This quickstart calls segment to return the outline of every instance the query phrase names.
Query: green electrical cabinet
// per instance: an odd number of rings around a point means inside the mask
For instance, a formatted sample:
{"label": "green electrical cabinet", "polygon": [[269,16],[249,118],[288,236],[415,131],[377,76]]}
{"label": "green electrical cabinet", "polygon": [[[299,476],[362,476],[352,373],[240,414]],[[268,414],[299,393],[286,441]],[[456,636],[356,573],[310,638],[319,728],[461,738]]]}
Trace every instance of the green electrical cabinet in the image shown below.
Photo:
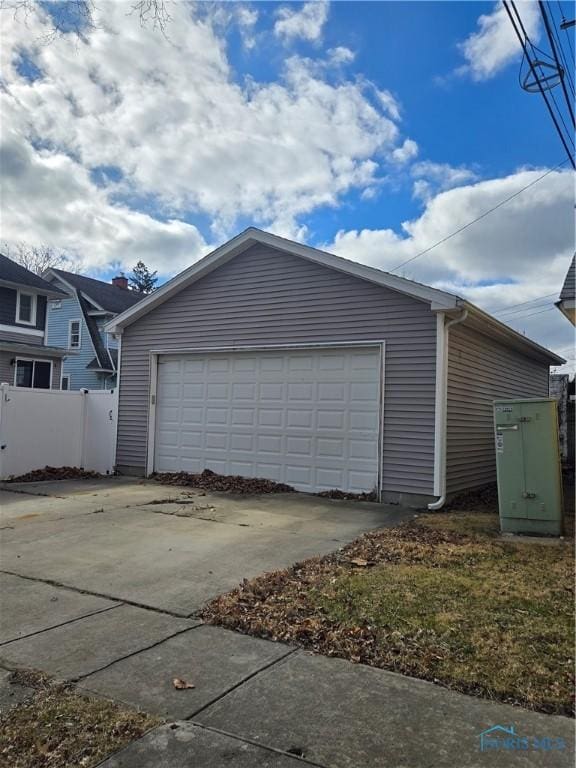
{"label": "green electrical cabinet", "polygon": [[557,405],[555,399],[542,399],[504,400],[494,401],[494,412],[498,488],[501,531],[511,533],[562,535],[562,484],[558,434]]}

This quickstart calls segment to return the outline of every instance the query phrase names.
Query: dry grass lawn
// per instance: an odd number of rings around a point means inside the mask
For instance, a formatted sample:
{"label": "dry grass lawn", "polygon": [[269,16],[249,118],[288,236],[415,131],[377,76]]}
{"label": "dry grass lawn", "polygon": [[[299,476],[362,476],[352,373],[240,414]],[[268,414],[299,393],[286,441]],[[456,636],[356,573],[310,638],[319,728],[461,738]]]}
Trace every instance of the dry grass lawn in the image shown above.
{"label": "dry grass lawn", "polygon": [[38,673],[21,673],[14,673],[15,681],[35,689],[31,698],[5,712],[0,718],[0,768],[89,768],[141,735],[158,723],[158,719],[144,713],[127,710],[111,702],[78,694],[69,686],[51,683],[49,679]]}
{"label": "dry grass lawn", "polygon": [[424,514],[412,523],[367,534],[333,555],[306,561],[287,570],[264,575],[213,601],[204,611],[205,620],[254,635],[296,643],[322,654],[340,657],[440,683],[455,690],[499,700],[550,713],[567,714],[573,713],[573,679],[574,563],[572,541],[548,544],[504,542],[498,537],[498,515],[486,513],[449,513]]}

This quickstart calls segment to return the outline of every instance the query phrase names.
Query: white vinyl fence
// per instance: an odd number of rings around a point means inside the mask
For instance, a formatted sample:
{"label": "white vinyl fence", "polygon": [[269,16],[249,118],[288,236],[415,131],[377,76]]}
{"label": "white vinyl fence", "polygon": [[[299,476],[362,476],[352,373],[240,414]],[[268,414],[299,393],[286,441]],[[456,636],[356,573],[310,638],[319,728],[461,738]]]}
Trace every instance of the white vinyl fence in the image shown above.
{"label": "white vinyl fence", "polygon": [[6,384],[0,384],[0,480],[47,466],[73,466],[106,474],[113,472],[115,448],[117,416],[117,393],[113,390],[68,391],[19,388]]}

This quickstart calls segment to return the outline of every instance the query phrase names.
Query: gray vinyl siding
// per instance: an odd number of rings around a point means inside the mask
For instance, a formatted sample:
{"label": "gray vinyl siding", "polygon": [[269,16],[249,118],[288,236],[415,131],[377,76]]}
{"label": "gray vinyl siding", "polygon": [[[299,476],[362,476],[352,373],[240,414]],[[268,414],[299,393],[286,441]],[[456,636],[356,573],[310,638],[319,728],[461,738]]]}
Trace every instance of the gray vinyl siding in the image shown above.
{"label": "gray vinyl siding", "polygon": [[[27,328],[33,327],[26,324],[18,323],[16,319],[17,295],[17,290],[4,286],[0,286],[0,323],[7,325],[15,326],[15,331],[18,327]],[[38,330],[44,330],[45,326],[46,316],[47,300],[46,296],[37,294],[36,323],[34,327]],[[35,291],[28,291],[25,286],[22,286],[22,292],[26,293]]]}
{"label": "gray vinyl siding", "polygon": [[456,325],[449,332],[448,370],[447,433],[447,492],[450,493],[487,484],[496,480],[495,448],[493,426],[493,401],[497,399],[514,398],[547,397],[549,369],[547,365],[506,347],[491,339],[463,325]]}
{"label": "gray vinyl siding", "polygon": [[433,494],[433,480],[436,329],[436,321],[427,303],[267,247],[256,245],[176,295],[128,327],[122,337],[117,466],[141,472],[145,469],[146,457],[150,350],[222,346],[285,345],[317,342],[386,341],[383,466],[383,487],[386,492]]}
{"label": "gray vinyl siding", "polygon": [[[7,352],[9,351],[0,351],[0,383],[7,383],[13,386],[14,382],[15,369],[11,362],[15,357],[24,358],[46,359],[46,356],[42,355],[40,349],[38,354]],[[61,358],[47,358],[52,360],[52,389],[60,389],[61,362]]]}
{"label": "gray vinyl siding", "polygon": [[0,339],[4,341],[24,343],[22,344],[43,346],[45,341],[44,336],[23,333],[18,331],[18,327],[14,327],[14,331],[0,331]]}

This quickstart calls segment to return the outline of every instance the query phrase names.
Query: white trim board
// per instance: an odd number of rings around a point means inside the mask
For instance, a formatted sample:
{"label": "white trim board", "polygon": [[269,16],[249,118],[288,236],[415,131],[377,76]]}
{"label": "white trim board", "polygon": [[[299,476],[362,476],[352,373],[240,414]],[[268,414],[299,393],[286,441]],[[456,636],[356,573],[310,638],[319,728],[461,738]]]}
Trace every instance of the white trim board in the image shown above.
{"label": "white trim board", "polygon": [[[27,290],[18,289],[17,294],[15,316],[15,322],[19,323],[25,326],[35,328],[37,319],[37,312],[38,294]],[[23,295],[31,297],[30,320],[26,321],[20,319],[21,296]]]}
{"label": "white trim board", "polygon": [[[68,321],[68,331],[67,348],[70,350],[80,350],[82,345],[82,318],[73,318]],[[71,332],[72,323],[78,323],[78,344],[73,347],[71,343],[72,331]]]}
{"label": "white trim board", "polygon": [[13,333],[20,333],[26,335],[34,336],[43,338],[45,335],[45,331],[30,327],[4,324],[0,324],[0,331],[3,331]]}

